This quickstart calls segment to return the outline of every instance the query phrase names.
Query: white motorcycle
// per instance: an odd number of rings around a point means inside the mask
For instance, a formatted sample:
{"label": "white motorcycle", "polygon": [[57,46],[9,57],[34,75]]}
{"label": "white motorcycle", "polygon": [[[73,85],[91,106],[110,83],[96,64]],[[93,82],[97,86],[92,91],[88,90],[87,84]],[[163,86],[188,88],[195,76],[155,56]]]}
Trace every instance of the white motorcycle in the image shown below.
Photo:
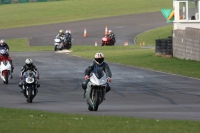
{"label": "white motorcycle", "polygon": [[106,92],[107,81],[106,74],[102,71],[98,69],[96,71],[91,73],[90,77],[90,81],[88,82],[85,95],[86,97],[86,101],[88,105],[88,110],[91,111],[96,111],[98,110],[98,106],[102,103],[105,98]]}
{"label": "white motorcycle", "polygon": [[4,84],[8,84],[8,81],[11,77],[11,65],[9,61],[7,60],[3,61],[1,61],[0,64],[0,76],[4,83]]}
{"label": "white motorcycle", "polygon": [[54,43],[55,47],[54,45],[54,51],[61,50],[64,48],[64,39],[66,38],[63,37],[59,37],[61,38],[56,38],[54,39]]}

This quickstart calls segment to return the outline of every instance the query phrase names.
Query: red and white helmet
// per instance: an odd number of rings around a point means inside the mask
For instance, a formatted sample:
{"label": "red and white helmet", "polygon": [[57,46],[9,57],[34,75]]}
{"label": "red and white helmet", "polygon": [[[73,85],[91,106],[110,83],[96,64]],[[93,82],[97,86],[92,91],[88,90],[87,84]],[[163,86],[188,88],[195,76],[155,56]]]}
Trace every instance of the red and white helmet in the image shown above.
{"label": "red and white helmet", "polygon": [[100,65],[104,62],[104,57],[103,53],[96,53],[94,57],[96,63]]}
{"label": "red and white helmet", "polygon": [[112,33],[112,30],[109,30],[108,32],[109,34]]}

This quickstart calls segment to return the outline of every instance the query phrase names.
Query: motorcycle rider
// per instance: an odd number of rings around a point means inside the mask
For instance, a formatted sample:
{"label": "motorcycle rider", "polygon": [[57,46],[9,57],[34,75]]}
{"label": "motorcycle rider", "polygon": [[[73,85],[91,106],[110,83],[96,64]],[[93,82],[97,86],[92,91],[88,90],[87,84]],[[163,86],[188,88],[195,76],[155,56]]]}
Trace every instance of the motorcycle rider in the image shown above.
{"label": "motorcycle rider", "polygon": [[6,43],[4,39],[1,39],[0,42],[0,49],[7,49],[5,50],[9,51],[9,47],[7,43]]}
{"label": "motorcycle rider", "polygon": [[28,57],[25,61],[25,65],[21,68],[20,76],[20,80],[21,80],[19,83],[19,87],[21,87],[22,91],[21,91],[23,94],[23,90],[24,91],[22,87],[23,85],[23,80],[22,82],[24,72],[28,71],[29,70],[33,71],[35,73],[37,80],[36,82],[37,86],[36,90],[37,90],[38,93],[38,91],[37,88],[41,87],[40,86],[39,81],[38,83],[39,77],[39,71],[38,73],[37,69],[35,65],[33,65],[33,60],[29,58]]}
{"label": "motorcycle rider", "polygon": [[[104,57],[103,53],[96,53],[94,57],[94,61],[85,71],[85,81],[82,83],[82,87],[84,91],[84,99],[85,97],[85,96],[87,85],[89,81],[90,76],[89,78],[91,72],[95,70],[97,68],[98,68],[105,72],[106,73],[107,81],[111,83],[111,79],[112,75],[111,71],[107,63],[105,62],[104,61]],[[107,84],[106,91],[107,92],[109,92],[111,89],[112,88],[108,85],[110,84]]]}
{"label": "motorcycle rider", "polygon": [[68,41],[71,42],[71,32],[70,34],[69,30],[66,30],[65,34],[66,42]]}
{"label": "motorcycle rider", "polygon": [[11,68],[11,77],[12,79],[12,75],[14,68],[14,67],[12,63],[12,60],[9,55],[6,49],[1,49],[0,52],[0,62],[3,61],[8,60],[10,62]]}
{"label": "motorcycle rider", "polygon": [[59,34],[55,37],[61,39],[65,38],[65,34],[63,30],[59,30]]}
{"label": "motorcycle rider", "polygon": [[108,36],[111,40],[111,41],[115,43],[115,36],[113,32],[111,31],[113,30],[109,30],[108,32]]}

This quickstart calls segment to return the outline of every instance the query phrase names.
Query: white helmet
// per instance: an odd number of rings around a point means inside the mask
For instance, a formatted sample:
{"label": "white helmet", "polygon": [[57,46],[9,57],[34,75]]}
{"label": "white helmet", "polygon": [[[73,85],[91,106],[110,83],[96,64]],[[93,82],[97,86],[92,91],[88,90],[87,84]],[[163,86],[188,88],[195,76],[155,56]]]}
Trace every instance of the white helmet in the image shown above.
{"label": "white helmet", "polygon": [[28,58],[25,60],[25,64],[29,67],[30,67],[34,64],[33,63],[32,59]]}
{"label": "white helmet", "polygon": [[109,30],[108,33],[112,33],[112,30]]}
{"label": "white helmet", "polygon": [[103,53],[96,53],[94,57],[96,63],[100,65],[104,62],[104,57]]}
{"label": "white helmet", "polygon": [[4,44],[5,42],[4,38],[3,40],[2,38],[0,41],[0,44]]}
{"label": "white helmet", "polygon": [[69,29],[68,31],[67,29],[65,33],[69,33]]}

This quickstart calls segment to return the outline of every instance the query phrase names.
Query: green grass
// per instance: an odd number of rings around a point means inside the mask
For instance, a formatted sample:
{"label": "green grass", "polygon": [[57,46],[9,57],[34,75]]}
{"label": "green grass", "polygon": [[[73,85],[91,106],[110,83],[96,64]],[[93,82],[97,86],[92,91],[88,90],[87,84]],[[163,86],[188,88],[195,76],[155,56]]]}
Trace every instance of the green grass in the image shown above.
{"label": "green grass", "polygon": [[155,40],[158,39],[164,38],[168,38],[168,36],[172,36],[172,32],[173,26],[171,25],[166,26],[162,27],[147,31],[141,34],[137,37],[136,42],[139,46],[140,42],[145,42],[145,45],[150,46],[155,46]]}
{"label": "green grass", "polygon": [[97,116],[75,115],[62,114],[39,111],[28,110],[16,109],[0,108],[0,129],[1,133],[59,133],[104,133],[102,132],[111,133],[147,133],[145,132],[152,133],[199,133],[200,129],[200,122],[196,121],[172,120],[167,120],[145,119],[141,119],[129,117],[102,116],[101,117]]}
{"label": "green grass", "polygon": [[28,43],[28,39],[8,39],[7,41],[6,39],[6,44],[7,42],[10,48],[10,51],[13,52],[24,52],[39,51],[50,51],[54,50],[54,47],[52,46],[29,46]]}
{"label": "green grass", "polygon": [[149,49],[143,49],[138,46],[123,46],[105,47],[83,46],[72,47],[73,53],[70,54],[74,55],[93,59],[94,55],[96,52],[100,52],[104,53],[106,61],[111,62],[122,64],[144,68],[160,71],[170,73],[182,75],[196,78],[200,78],[200,62],[188,60],[183,60],[175,58],[164,58],[159,56],[155,56],[155,50]]}
{"label": "green grass", "polygon": [[172,8],[172,0],[156,0],[152,1],[148,0],[64,0],[66,1],[43,2],[34,3],[12,4],[0,5],[0,29],[15,27],[20,27],[24,26],[37,25],[55,23],[73,21],[77,20],[81,20],[95,18],[107,17],[112,16],[116,16],[128,14],[132,14],[148,12],[160,11],[160,9],[164,7],[167,8]]}

